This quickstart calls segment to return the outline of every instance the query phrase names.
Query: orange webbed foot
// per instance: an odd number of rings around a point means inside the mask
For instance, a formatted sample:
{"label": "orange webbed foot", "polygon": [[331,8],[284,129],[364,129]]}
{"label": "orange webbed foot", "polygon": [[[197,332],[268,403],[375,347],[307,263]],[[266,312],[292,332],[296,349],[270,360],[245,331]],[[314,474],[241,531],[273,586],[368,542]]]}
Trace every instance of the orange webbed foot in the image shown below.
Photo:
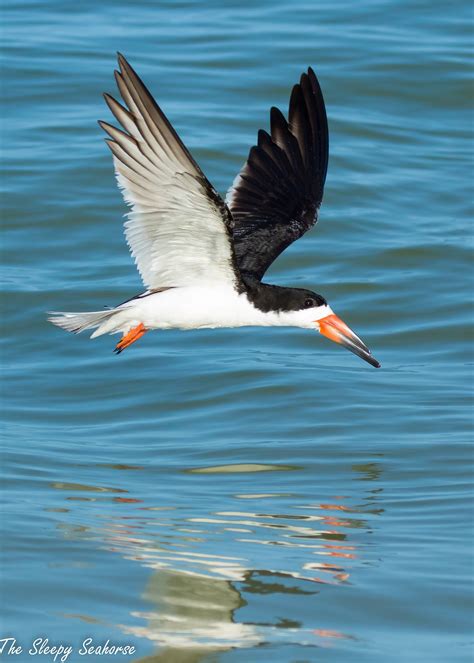
{"label": "orange webbed foot", "polygon": [[145,334],[147,330],[142,322],[139,325],[133,328],[126,334],[122,338],[113,351],[117,354],[119,354],[124,350],[140,338]]}

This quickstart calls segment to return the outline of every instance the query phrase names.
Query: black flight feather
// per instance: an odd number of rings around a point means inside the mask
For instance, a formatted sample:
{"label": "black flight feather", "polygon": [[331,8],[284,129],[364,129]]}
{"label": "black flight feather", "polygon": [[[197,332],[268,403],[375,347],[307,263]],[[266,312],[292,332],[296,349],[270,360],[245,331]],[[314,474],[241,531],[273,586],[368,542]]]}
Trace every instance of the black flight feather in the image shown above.
{"label": "black flight feather", "polygon": [[258,144],[250,149],[249,156],[229,195],[228,204],[234,220],[234,246],[238,264],[244,278],[261,280],[271,263],[293,242],[299,238],[316,223],[318,210],[322,200],[328,164],[328,127],[324,101],[320,86],[313,70],[309,68],[292,90],[289,105],[288,122],[277,108],[272,108],[270,114],[271,135],[261,129],[258,134]]}

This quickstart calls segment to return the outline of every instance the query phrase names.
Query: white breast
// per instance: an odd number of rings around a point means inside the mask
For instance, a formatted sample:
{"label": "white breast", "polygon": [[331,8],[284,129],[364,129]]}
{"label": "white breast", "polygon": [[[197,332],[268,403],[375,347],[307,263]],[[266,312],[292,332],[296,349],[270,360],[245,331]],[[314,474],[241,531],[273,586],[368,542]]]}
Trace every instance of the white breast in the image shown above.
{"label": "white breast", "polygon": [[245,294],[239,295],[233,288],[225,286],[210,287],[186,287],[174,288],[129,302],[126,306],[133,310],[133,317],[140,319],[148,329],[167,329],[171,328],[188,329],[266,325],[278,324],[277,320],[278,314],[265,314],[257,309],[250,303]]}

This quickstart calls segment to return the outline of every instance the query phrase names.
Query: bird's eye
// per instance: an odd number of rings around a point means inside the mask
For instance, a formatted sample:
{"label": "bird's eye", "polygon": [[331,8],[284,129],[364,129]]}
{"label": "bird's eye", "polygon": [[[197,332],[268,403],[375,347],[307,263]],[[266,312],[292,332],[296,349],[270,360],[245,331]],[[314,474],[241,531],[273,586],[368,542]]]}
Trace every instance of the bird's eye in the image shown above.
{"label": "bird's eye", "polygon": [[305,300],[304,304],[306,308],[310,308],[315,306],[316,303],[314,299],[309,298]]}

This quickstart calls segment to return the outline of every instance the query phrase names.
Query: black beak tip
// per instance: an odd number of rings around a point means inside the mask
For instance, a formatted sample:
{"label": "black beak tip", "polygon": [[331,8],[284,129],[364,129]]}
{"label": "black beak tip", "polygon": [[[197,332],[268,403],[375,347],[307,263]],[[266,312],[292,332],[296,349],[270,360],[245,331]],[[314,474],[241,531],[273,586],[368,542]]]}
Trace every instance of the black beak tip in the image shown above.
{"label": "black beak tip", "polygon": [[374,357],[370,356],[366,358],[366,361],[376,368],[381,368],[381,365]]}

